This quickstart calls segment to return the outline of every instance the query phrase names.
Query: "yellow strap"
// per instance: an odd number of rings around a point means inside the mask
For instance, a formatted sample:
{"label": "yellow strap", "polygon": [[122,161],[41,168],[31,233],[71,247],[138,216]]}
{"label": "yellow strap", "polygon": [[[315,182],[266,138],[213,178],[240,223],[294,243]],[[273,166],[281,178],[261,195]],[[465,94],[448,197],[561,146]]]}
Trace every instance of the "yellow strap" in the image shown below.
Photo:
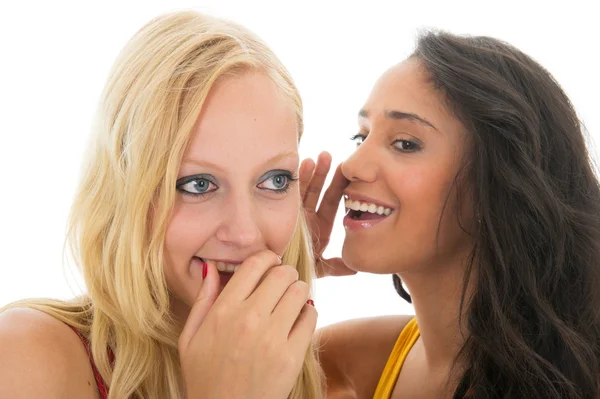
{"label": "yellow strap", "polygon": [[384,368],[376,390],[373,399],[389,399],[391,395],[403,364],[407,356],[420,334],[417,323],[416,318],[412,318],[403,329],[398,338]]}

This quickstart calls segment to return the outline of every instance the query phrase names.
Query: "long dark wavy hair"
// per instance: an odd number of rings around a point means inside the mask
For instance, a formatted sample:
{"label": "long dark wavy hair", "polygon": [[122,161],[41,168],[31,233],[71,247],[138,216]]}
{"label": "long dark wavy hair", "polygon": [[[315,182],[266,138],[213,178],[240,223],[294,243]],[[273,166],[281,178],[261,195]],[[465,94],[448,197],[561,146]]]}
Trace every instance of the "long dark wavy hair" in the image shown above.
{"label": "long dark wavy hair", "polygon": [[[477,220],[473,231],[474,249],[465,277],[463,294],[470,276],[475,279],[475,291],[469,298],[461,297],[467,315],[462,320],[469,334],[458,358],[467,365],[453,398],[599,399],[600,392],[600,187],[586,146],[583,127],[569,99],[554,78],[533,59],[507,43],[488,37],[463,37],[441,32],[427,32],[420,36],[413,57],[419,60],[429,73],[432,85],[443,94],[448,108],[468,129],[471,144],[462,173],[466,177],[455,181],[468,184],[473,197],[473,214]],[[396,275],[393,281],[400,296],[411,301]]]}

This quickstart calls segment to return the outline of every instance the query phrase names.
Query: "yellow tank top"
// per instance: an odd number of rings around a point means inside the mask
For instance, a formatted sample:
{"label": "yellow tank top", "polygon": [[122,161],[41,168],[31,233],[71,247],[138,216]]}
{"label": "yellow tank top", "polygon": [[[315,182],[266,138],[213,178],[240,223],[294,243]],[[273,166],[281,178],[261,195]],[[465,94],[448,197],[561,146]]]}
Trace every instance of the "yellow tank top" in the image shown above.
{"label": "yellow tank top", "polygon": [[420,334],[417,323],[416,318],[412,318],[407,324],[401,332],[397,340],[385,366],[374,395],[372,399],[389,399],[392,393],[401,369],[406,358],[411,349],[419,337]]}

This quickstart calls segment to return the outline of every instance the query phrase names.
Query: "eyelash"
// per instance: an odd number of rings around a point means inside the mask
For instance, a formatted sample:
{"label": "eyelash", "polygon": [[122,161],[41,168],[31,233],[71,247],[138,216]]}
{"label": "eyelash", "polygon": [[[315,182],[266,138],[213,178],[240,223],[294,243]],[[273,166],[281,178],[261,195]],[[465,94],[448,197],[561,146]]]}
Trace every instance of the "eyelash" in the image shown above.
{"label": "eyelash", "polygon": [[[411,153],[419,151],[421,149],[421,145],[419,143],[409,140],[395,140],[392,145],[396,151],[403,153]],[[363,140],[359,143],[356,143],[357,147],[366,139],[366,134],[358,133],[351,136],[350,140],[353,141],[360,139]],[[397,143],[407,143],[414,148],[408,150],[399,148],[395,144]]]}
{"label": "eyelash", "polygon": [[[359,133],[355,133],[357,134],[353,134],[350,138],[351,141],[355,141],[360,138],[361,140],[362,138],[363,142],[366,137],[366,135]],[[361,144],[356,142],[357,146]]]}
{"label": "eyelash", "polygon": [[[219,188],[215,183],[204,177],[198,177],[190,176],[189,178],[185,178],[182,182],[178,183],[176,187],[177,191],[184,195],[190,196],[196,198],[201,198],[205,196],[210,194],[215,191]],[[298,180],[298,177],[290,172],[286,171],[281,171],[281,172],[266,178],[258,184],[262,184],[267,181],[276,177],[283,176],[287,179],[287,183],[285,187],[280,189],[276,189],[258,188],[261,190],[272,192],[276,194],[284,194],[288,192],[292,184]],[[202,180],[206,181],[211,185],[217,187],[209,191],[204,192],[200,193],[193,193],[182,189],[182,187],[192,182]]]}

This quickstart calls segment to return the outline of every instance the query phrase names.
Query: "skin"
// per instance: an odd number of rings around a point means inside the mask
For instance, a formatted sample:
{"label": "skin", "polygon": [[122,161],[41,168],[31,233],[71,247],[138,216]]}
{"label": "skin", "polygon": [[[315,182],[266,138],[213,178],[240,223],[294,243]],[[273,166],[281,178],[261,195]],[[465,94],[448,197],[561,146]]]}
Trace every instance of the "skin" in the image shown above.
{"label": "skin", "polygon": [[[297,123],[291,104],[284,101],[269,77],[259,72],[249,72],[235,77],[229,76],[217,82],[210,92],[179,170],[178,191],[165,242],[167,283],[173,295],[173,311],[183,327],[179,345],[187,397],[264,397],[286,397],[302,365],[302,359],[316,326],[316,309],[306,304],[309,294],[307,283],[298,280],[298,273],[293,267],[280,264],[276,254],[282,254],[293,234],[300,209],[300,183],[293,181],[298,178]],[[0,397],[23,398],[99,398],[89,360],[81,341],[68,326],[43,313],[29,309],[13,309],[0,314]],[[208,262],[206,279],[202,279],[202,263],[194,257],[243,263],[225,288],[213,263]],[[276,385],[261,380],[275,374],[279,376]],[[313,177],[314,165],[307,165],[304,176]],[[265,359],[259,366],[251,367],[258,355]],[[191,194],[205,191],[210,192],[201,198]],[[220,367],[214,367],[216,360],[224,362]],[[232,379],[241,382],[232,387]]]}
{"label": "skin", "polygon": [[[239,264],[253,254],[267,248],[281,256],[292,237],[300,209],[298,175],[299,160],[296,117],[290,104],[282,99],[277,88],[264,73],[253,72],[237,77],[227,77],[217,82],[211,90],[199,118],[178,174],[178,193],[165,239],[166,267],[165,272],[167,283],[174,297],[173,306],[180,319],[185,320],[192,304],[197,297],[202,281],[201,263],[195,256],[208,260],[222,260]],[[202,196],[193,196],[199,193],[206,193]]]}
{"label": "skin", "polygon": [[[340,173],[347,179],[346,196],[393,208],[392,213],[384,220],[367,228],[347,228],[342,258],[351,269],[380,274],[398,274],[412,296],[421,335],[409,354],[396,383],[392,398],[449,398],[456,385],[456,374],[450,374],[451,366],[463,342],[463,335],[458,326],[459,304],[466,259],[472,247],[469,229],[473,222],[468,193],[463,192],[459,203],[454,182],[462,163],[468,143],[464,127],[445,106],[443,96],[433,88],[424,69],[417,60],[409,59],[386,72],[377,82],[359,115],[359,133],[356,139],[359,145],[356,150],[342,165]],[[326,327],[318,333],[322,347],[321,360],[327,376],[329,398],[368,398],[372,397],[388,357],[399,334],[411,317],[391,316],[371,319],[354,320]],[[460,372],[462,366],[458,364],[455,371]]]}
{"label": "skin", "polygon": [[[365,143],[337,172],[317,211],[315,198],[322,188],[330,159],[321,157],[315,166],[308,160],[299,173],[304,176],[300,194],[306,203],[310,226],[321,227],[316,249],[318,255],[327,243],[336,206],[345,185],[350,181],[345,193],[353,194],[352,190],[393,206],[394,212],[391,218],[371,231],[350,232],[344,246],[344,261],[324,270],[336,270],[332,274],[351,274],[353,269],[381,273],[399,273],[413,297],[421,331],[421,337],[411,352],[398,381],[393,398],[443,397],[448,368],[461,342],[456,324],[462,262],[469,247],[468,235],[458,225],[457,219],[445,214],[441,220],[439,240],[434,240],[442,204],[448,198],[448,209],[460,209],[462,223],[472,219],[456,202],[450,187],[464,149],[464,127],[443,108],[440,96],[429,85],[421,68],[415,62],[407,62],[391,70],[383,76],[365,105],[366,115],[360,118],[361,133],[366,136]],[[182,316],[188,314],[193,306],[180,341],[181,358],[194,359],[183,364],[184,372],[191,369],[197,377],[202,362],[193,362],[204,349],[203,331],[221,325],[224,319],[233,324],[248,308],[267,310],[263,314],[279,314],[279,319],[262,318],[260,328],[255,326],[244,343],[248,348],[265,342],[265,331],[270,331],[269,337],[285,335],[291,339],[269,349],[271,354],[277,353],[286,355],[304,347],[316,321],[316,312],[304,303],[307,293],[288,266],[279,266],[283,271],[269,274],[278,267],[271,254],[278,249],[265,234],[263,238],[246,223],[229,225],[219,234],[205,239],[200,231],[193,244],[176,242],[178,228],[173,225],[169,249],[169,284],[178,299],[173,311]],[[42,350],[61,340],[45,340],[49,329],[67,338],[67,327],[51,318],[44,320],[37,312],[18,309],[4,314],[0,320],[0,339],[0,350],[14,371],[11,381],[26,381],[33,391],[25,391],[21,385],[8,393],[13,397],[39,396],[43,390],[45,397],[66,397],[65,386],[53,383],[74,377],[76,368],[85,374],[80,377],[82,388],[73,394],[77,397],[97,397],[95,390],[84,391],[86,383],[93,379],[83,348],[74,333],[59,348],[67,366],[50,370],[44,366],[57,357]],[[346,322],[326,328],[318,333],[322,350],[321,360],[328,379],[328,397],[371,397],[395,339],[410,318],[397,316]],[[228,295],[219,295],[224,289],[216,278],[216,269],[210,268],[206,282],[198,277],[200,269],[192,258],[208,248],[238,248],[243,243],[264,243],[255,247],[270,249],[250,258],[255,267],[245,267],[246,285],[239,277]],[[385,117],[387,108],[420,115],[434,125],[440,134],[434,134],[416,122]],[[417,139],[423,143],[424,152],[397,152],[393,157],[391,147],[395,140]],[[180,211],[192,216],[200,210],[202,203],[182,203]],[[256,273],[267,276],[264,290],[257,290],[257,296],[249,295],[258,283]],[[390,235],[401,234],[407,244],[402,252]],[[289,309],[301,312],[295,323],[299,328],[290,327]],[[230,341],[220,341],[214,346],[229,351],[228,343],[241,337],[229,336]],[[273,355],[268,365],[274,373],[281,360]],[[361,239],[385,245],[385,252],[365,244]],[[36,336],[19,347],[14,344],[29,333]],[[396,182],[397,175],[392,165],[403,170],[403,184]],[[26,312],[34,312],[38,323],[25,320]],[[211,317],[210,308],[219,305],[219,317]],[[243,196],[251,197],[255,186],[241,191]],[[289,365],[288,375],[293,375],[298,365]],[[286,387],[274,386],[279,394],[285,394]],[[27,380],[20,374],[19,369],[28,369]],[[245,298],[234,296],[235,292],[247,292]],[[259,389],[251,392],[259,396],[267,394]],[[23,353],[29,354],[36,362],[27,361]],[[186,172],[182,163],[181,176],[195,171]],[[15,384],[0,384],[7,390]],[[285,307],[275,311],[280,301]],[[29,350],[18,352],[13,347]]]}

